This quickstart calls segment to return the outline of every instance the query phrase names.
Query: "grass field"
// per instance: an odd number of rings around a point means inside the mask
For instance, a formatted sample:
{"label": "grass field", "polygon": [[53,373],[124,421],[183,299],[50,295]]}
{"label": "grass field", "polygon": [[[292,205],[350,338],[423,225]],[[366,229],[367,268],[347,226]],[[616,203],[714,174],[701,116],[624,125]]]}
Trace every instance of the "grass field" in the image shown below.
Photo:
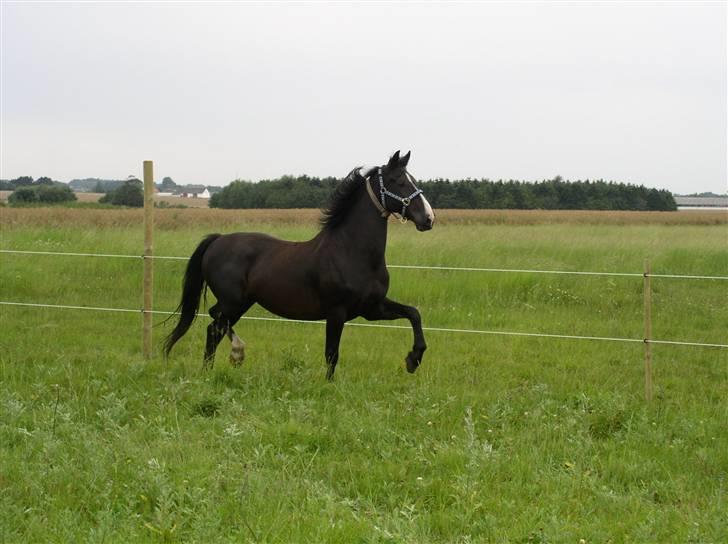
{"label": "grass field", "polygon": [[[227,365],[228,342],[223,341],[214,371],[200,371],[206,319],[199,320],[165,363],[158,355],[149,363],[141,358],[141,315],[0,306],[0,542],[459,542],[728,542],[726,479],[728,472],[728,350],[653,345],[656,395],[651,404],[644,402],[641,344],[429,332],[426,358],[415,376],[406,374],[401,363],[411,344],[410,331],[348,327],[344,332],[336,383],[325,382],[322,325],[243,320],[236,330],[247,343],[247,360],[240,370]],[[728,275],[728,225],[725,213],[498,212],[443,212],[433,232],[419,233],[410,225],[391,224],[387,259],[390,264],[639,272],[649,256],[654,273]],[[425,326],[640,338],[642,334],[642,279],[394,269],[390,297],[420,307]],[[124,308],[141,307],[141,260],[0,254],[0,300]],[[1,249],[141,254],[143,230],[138,210],[0,209]],[[236,210],[157,210],[156,255],[189,255],[204,234],[214,231],[259,230],[290,239],[305,239],[317,232],[315,211]],[[728,344],[728,282],[654,278],[654,338]],[[155,261],[155,309],[170,310],[177,305],[184,261]],[[170,330],[159,317],[154,343]],[[256,307],[248,315],[267,316]]]}

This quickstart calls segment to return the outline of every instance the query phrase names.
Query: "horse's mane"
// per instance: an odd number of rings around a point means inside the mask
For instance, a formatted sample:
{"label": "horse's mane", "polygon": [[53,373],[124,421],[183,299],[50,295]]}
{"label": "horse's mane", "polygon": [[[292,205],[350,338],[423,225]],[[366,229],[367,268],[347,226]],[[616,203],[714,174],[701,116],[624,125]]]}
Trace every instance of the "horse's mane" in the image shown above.
{"label": "horse's mane", "polygon": [[331,229],[335,228],[342,223],[356,200],[356,196],[359,190],[363,188],[366,177],[371,173],[373,169],[366,169],[363,167],[356,167],[340,182],[336,186],[330,197],[328,204],[322,211],[320,222],[323,229]]}

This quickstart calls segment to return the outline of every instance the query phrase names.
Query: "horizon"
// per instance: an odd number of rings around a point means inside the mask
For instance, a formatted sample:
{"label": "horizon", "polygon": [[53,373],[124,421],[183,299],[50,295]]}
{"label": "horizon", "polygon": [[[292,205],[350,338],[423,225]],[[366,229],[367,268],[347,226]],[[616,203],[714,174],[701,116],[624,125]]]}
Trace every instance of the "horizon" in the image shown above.
{"label": "horizon", "polygon": [[[631,183],[605,179],[570,179],[557,175],[555,177],[533,180],[477,178],[470,177],[460,178],[438,178],[418,179],[418,183],[442,180],[454,183],[465,181],[475,181],[495,183],[500,182],[507,183],[512,182],[530,184],[544,183],[553,181],[558,178],[563,182],[568,183],[599,182],[637,186],[669,191],[674,196],[697,196],[704,194],[719,196],[728,196],[728,189],[721,194],[714,191],[707,191],[696,190],[689,193],[680,193],[661,187],[650,187],[643,184]],[[238,179],[232,180],[224,185],[218,185],[200,182],[178,182],[169,176],[162,176],[158,180],[155,175],[154,185],[161,185],[163,180],[168,177],[179,187],[196,186],[212,187],[223,189],[234,182],[257,183],[268,181],[277,181],[286,177],[296,178],[303,177],[322,179],[330,178],[343,179],[336,176],[313,176],[306,174],[283,174],[276,177],[256,180]],[[95,176],[83,177],[74,177],[67,181],[58,180],[51,177],[51,181],[68,185],[75,181],[83,181],[96,180],[106,182],[123,182],[135,177],[140,182],[143,176],[131,174],[123,178],[103,178]],[[9,182],[18,178],[7,179],[0,177],[0,181]],[[33,177],[34,181],[41,178],[50,176]]]}

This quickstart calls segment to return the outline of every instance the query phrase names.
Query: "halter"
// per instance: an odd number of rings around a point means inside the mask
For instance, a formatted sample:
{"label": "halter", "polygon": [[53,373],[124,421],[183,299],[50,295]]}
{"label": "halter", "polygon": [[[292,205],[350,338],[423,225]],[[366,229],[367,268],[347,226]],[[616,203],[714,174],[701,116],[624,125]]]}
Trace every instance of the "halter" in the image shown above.
{"label": "halter", "polygon": [[387,189],[384,184],[381,167],[377,168],[380,189],[380,194],[381,204],[376,198],[368,178],[365,178],[365,182],[370,198],[380,212],[381,216],[385,218],[392,214],[397,214],[386,209],[385,197],[386,195],[402,203],[402,210],[399,219],[401,223],[406,223],[407,219],[405,216],[406,209],[414,198],[423,194],[422,190],[417,188],[408,172],[405,171],[405,175],[415,191],[408,196],[403,198],[398,195],[393,193]]}

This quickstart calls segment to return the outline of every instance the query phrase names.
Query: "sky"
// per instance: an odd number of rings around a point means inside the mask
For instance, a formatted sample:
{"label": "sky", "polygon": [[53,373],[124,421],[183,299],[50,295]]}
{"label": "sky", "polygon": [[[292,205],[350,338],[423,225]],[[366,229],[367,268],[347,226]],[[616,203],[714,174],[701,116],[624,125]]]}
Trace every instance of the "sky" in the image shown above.
{"label": "sky", "polygon": [[285,174],[341,177],[356,165],[383,164],[394,150],[413,151],[409,171],[420,180],[438,177],[540,180],[560,175],[566,179],[604,179],[668,189],[676,193],[726,192],[727,166],[727,2],[614,2],[302,3],[92,2],[32,3],[1,1],[0,178],[49,176],[60,181],[90,177],[121,179],[142,173],[142,161],[154,160],[156,181],[168,175],[178,183],[225,185],[234,179],[260,180]]}

